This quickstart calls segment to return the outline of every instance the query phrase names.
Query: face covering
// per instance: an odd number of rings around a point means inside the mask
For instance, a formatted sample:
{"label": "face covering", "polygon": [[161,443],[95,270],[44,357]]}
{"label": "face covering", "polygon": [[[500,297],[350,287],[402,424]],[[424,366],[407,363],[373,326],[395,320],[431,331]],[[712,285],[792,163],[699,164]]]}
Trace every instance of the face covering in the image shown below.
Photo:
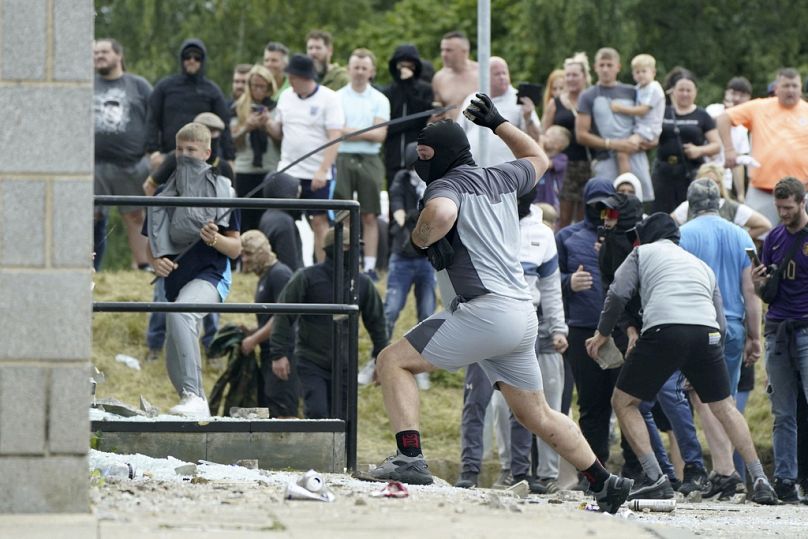
{"label": "face covering", "polygon": [[429,146],[435,151],[434,156],[428,160],[417,159],[414,165],[415,172],[428,184],[445,176],[448,171],[460,165],[476,166],[471,154],[468,140],[464,131],[458,124],[451,120],[443,120],[429,125],[420,132],[417,144]]}

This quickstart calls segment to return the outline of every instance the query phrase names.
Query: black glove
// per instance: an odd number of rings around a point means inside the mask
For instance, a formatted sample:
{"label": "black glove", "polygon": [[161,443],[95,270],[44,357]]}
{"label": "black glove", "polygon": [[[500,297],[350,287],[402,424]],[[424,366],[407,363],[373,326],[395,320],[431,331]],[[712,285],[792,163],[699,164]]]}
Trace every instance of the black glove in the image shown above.
{"label": "black glove", "polygon": [[438,271],[442,270],[451,265],[454,255],[454,250],[446,237],[443,237],[426,249],[426,254],[432,266]]}
{"label": "black glove", "polygon": [[472,99],[471,104],[462,112],[469,120],[478,125],[483,127],[487,127],[494,132],[498,126],[507,121],[498,111],[487,94],[480,93],[476,93],[476,99]]}

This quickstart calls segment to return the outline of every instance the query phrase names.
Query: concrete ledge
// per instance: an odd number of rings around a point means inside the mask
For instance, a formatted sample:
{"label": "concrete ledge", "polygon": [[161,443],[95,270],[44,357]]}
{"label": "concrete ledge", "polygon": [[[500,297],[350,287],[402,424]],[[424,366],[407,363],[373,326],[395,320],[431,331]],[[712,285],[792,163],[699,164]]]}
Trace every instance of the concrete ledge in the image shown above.
{"label": "concrete ledge", "polygon": [[98,537],[98,526],[95,516],[90,514],[45,514],[41,515],[0,515],[0,538],[52,539],[56,538],[65,539],[94,539]]}
{"label": "concrete ledge", "polygon": [[121,454],[139,453],[156,458],[172,457],[191,462],[203,460],[225,464],[231,464],[240,459],[258,459],[260,468],[307,470],[312,468],[322,472],[342,473],[346,465],[345,424],[342,420],[258,420],[254,421],[217,421],[207,422],[185,421],[93,421],[90,428],[98,437],[96,449]]}

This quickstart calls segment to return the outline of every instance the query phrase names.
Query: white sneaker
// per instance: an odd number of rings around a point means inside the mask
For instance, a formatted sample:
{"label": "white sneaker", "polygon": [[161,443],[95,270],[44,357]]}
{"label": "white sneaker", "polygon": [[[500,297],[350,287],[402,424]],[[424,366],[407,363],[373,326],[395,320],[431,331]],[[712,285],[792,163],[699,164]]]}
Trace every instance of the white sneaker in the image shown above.
{"label": "white sneaker", "polygon": [[195,394],[189,393],[185,393],[179,404],[173,407],[169,410],[169,414],[175,415],[179,415],[197,418],[204,418],[211,417],[207,400]]}
{"label": "white sneaker", "polygon": [[426,390],[430,389],[431,385],[430,379],[429,377],[429,373],[423,372],[424,373],[419,373],[415,375],[417,385],[420,390]]}
{"label": "white sneaker", "polygon": [[370,384],[373,380],[376,364],[375,358],[373,358],[367,362],[363,368],[358,372],[357,381],[359,385],[366,385]]}

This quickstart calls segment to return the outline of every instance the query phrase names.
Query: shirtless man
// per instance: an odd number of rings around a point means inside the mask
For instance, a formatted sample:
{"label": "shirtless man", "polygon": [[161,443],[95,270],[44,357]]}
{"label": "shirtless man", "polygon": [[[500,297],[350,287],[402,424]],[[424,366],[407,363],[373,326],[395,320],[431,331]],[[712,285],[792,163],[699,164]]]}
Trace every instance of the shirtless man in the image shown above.
{"label": "shirtless man", "polygon": [[[470,43],[464,32],[454,31],[444,35],[440,44],[441,56],[443,63],[443,68],[436,73],[432,81],[432,87],[436,106],[461,105],[466,97],[479,89],[478,64],[469,58]],[[433,117],[431,121],[446,119],[456,120],[460,108],[448,112],[441,116]]]}

